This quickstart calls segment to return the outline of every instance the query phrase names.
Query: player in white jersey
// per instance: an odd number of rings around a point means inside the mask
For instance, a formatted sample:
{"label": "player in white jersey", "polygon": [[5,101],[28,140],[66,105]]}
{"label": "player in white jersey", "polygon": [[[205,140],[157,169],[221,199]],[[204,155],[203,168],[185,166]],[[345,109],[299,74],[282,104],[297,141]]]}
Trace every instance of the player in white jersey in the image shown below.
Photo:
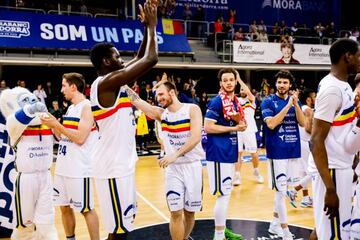
{"label": "player in white jersey", "polygon": [[89,231],[90,239],[95,240],[99,240],[99,226],[97,214],[94,208],[93,189],[90,178],[92,177],[92,152],[96,143],[97,145],[98,136],[91,109],[91,103],[86,98],[83,93],[85,86],[85,81],[83,75],[76,73],[68,73],[63,75],[61,92],[64,94],[65,99],[73,103],[69,107],[65,116],[62,124],[53,116],[49,114],[46,118],[41,118],[43,123],[52,128],[59,139],[59,146],[55,170],[53,195],[55,205],[60,206],[65,233],[68,240],[75,240],[75,219],[74,210],[81,213],[84,217]]}
{"label": "player in white jersey", "polygon": [[314,90],[306,88],[300,94],[300,101],[302,104],[302,111],[304,112],[305,120],[305,126],[303,127],[299,126],[300,137],[301,147],[301,158],[299,158],[299,165],[301,173],[302,178],[297,186],[294,187],[295,191],[300,191],[301,189],[303,193],[303,197],[301,201],[301,207],[312,207],[313,204],[308,192],[308,187],[311,182],[311,176],[308,171],[308,160],[310,152],[309,141],[310,141],[313,119],[313,111],[315,102],[316,94]]}
{"label": "player in white jersey", "polygon": [[159,160],[159,165],[165,169],[165,185],[166,197],[171,216],[169,229],[173,240],[179,240],[188,239],[194,225],[195,219],[195,212],[201,211],[202,205],[202,170],[201,159],[204,159],[204,153],[200,144],[201,136],[202,115],[200,109],[197,105],[181,103],[177,97],[175,85],[168,81],[160,81],[156,87],[157,100],[163,108],[153,106],[143,100],[133,91],[127,87],[127,92],[133,104],[148,116],[156,120],[161,121],[162,134],[162,138],[165,150],[165,156]]}
{"label": "player in white jersey", "polygon": [[1,111],[6,117],[7,121],[6,126],[9,133],[11,145],[17,148],[16,163],[17,176],[15,185],[14,222],[16,225],[11,239],[36,239],[53,240],[57,239],[57,232],[54,223],[54,218],[55,212],[52,203],[52,187],[50,169],[53,158],[53,135],[51,129],[41,123],[37,113],[45,113],[47,111],[45,105],[39,102],[37,98],[25,88],[17,87],[18,88],[4,90],[1,95]]}
{"label": "player in white jersey", "polygon": [[321,80],[315,104],[314,120],[311,138],[311,153],[309,159],[309,170],[312,174],[313,186],[314,212],[317,237],[322,240],[333,239],[349,239],[351,212],[352,184],[353,174],[352,165],[355,153],[360,149],[360,121],[358,118],[360,110],[359,92],[355,98],[355,102],[351,87],[347,82],[349,74],[353,74],[360,71],[360,51],[358,43],[349,39],[340,39],[333,43],[330,48],[331,72]]}
{"label": "player in white jersey", "polygon": [[149,70],[158,62],[157,49],[156,27],[157,23],[157,0],[148,0],[144,5],[144,10],[140,5],[140,18],[145,26],[144,37],[139,50],[135,58],[126,64],[122,60],[117,49],[112,44],[106,43],[101,43],[94,46],[91,51],[90,56],[92,64],[96,69],[99,77],[93,83],[91,89],[91,99],[93,115],[97,124],[100,137],[98,144],[95,145],[94,152],[93,177],[94,175],[100,206],[100,210],[105,229],[109,234],[107,239],[127,239],[127,233],[133,230],[133,225],[136,209],[135,170],[135,164],[137,159],[135,139],[135,120],[133,115],[132,106],[124,89],[124,85],[132,82]]}
{"label": "player in white jersey", "polygon": [[251,92],[248,86],[239,78],[238,81],[240,85],[240,96],[238,99],[240,104],[243,109],[245,115],[245,119],[248,124],[246,130],[242,132],[240,131],[237,132],[238,140],[238,161],[235,165],[235,177],[233,183],[234,186],[241,184],[240,170],[241,170],[243,150],[250,153],[252,162],[254,169],[253,173],[258,183],[263,183],[264,180],[259,171],[258,164],[259,166],[259,157],[257,152],[257,148],[256,133],[258,131],[255,120],[255,111],[256,107],[255,100],[255,96]]}

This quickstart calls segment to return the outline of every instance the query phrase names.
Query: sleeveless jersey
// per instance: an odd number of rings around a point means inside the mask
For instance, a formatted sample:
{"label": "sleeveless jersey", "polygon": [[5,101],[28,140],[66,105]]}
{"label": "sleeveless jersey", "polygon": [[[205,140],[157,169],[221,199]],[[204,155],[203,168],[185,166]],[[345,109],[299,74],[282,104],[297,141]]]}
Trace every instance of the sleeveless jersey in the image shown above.
{"label": "sleeveless jersey", "polygon": [[131,103],[124,88],[120,88],[117,99],[112,107],[106,108],[100,106],[98,99],[98,83],[103,79],[103,75],[95,80],[91,87],[91,98],[92,110],[99,132],[99,140],[94,148],[93,163],[93,176],[96,178],[106,179],[123,177],[134,173],[137,159],[135,136],[136,125]]}
{"label": "sleeveless jersey", "polygon": [[255,102],[253,103],[251,103],[247,97],[245,98],[239,97],[238,99],[243,109],[245,116],[246,123],[248,124],[248,125],[245,131],[241,132],[242,133],[247,133],[252,132],[250,133],[255,133],[258,131],[257,126],[255,120],[255,113],[256,107]]}
{"label": "sleeveless jersey", "polygon": [[[311,135],[311,134],[306,131],[304,127],[301,127],[299,124],[300,139],[306,141],[310,141]],[[302,110],[305,114],[306,109],[310,108],[309,106],[305,105],[302,106]]]}
{"label": "sleeveless jersey", "polygon": [[[61,135],[57,157],[55,172],[58,175],[75,178],[79,178],[92,177],[92,153],[98,138],[97,130],[95,124],[94,124],[93,128],[85,141],[81,146],[73,142],[68,138],[64,135]],[[63,124],[64,127],[75,131],[77,131],[80,120],[83,108],[91,105],[89,100],[86,99],[75,105],[73,104],[69,107],[67,112],[64,117]]]}
{"label": "sleeveless jersey", "polygon": [[[315,104],[314,118],[323,120],[331,123],[331,126],[325,142],[326,151],[327,151],[329,169],[338,169],[351,168],[352,166],[354,155],[347,152],[344,147],[344,140],[353,128],[356,121],[356,113],[354,103],[354,97],[351,86],[347,83],[336,78],[331,74],[329,74],[321,80],[319,84],[319,88]],[[340,109],[338,109],[332,119],[323,118],[329,110],[321,108],[322,105],[331,103],[332,98],[340,98],[341,102]],[[312,172],[317,172],[312,153],[309,158],[309,170]],[[320,101],[324,99],[327,101]]]}
{"label": "sleeveless jersey", "polygon": [[30,126],[25,129],[23,133],[21,138],[16,147],[17,151],[16,156],[16,168],[18,172],[28,173],[32,173],[42,171],[47,171],[50,167],[53,160],[53,134],[51,129],[45,125],[39,125],[37,126]]}
{"label": "sleeveless jersey", "polygon": [[[174,153],[184,145],[188,140],[191,136],[190,127],[190,111],[192,104],[183,103],[183,106],[176,112],[171,112],[167,109],[165,109],[161,116],[161,127],[163,135],[162,138],[164,145],[166,155],[170,155]],[[188,152],[184,155],[178,158],[174,164],[178,164],[199,161],[205,158],[205,155],[200,142],[192,150]]]}

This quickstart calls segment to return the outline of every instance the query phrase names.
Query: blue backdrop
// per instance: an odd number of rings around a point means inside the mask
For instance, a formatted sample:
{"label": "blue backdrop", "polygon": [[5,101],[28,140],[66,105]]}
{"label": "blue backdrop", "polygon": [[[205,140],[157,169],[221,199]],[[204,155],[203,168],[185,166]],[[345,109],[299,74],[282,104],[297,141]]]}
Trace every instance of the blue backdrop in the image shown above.
{"label": "blue backdrop", "polygon": [[[116,19],[104,18],[93,18],[78,16],[47,15],[22,12],[0,10],[0,47],[22,48],[77,49],[88,50],[95,44],[99,42],[111,42],[120,50],[131,51],[135,51],[139,48],[143,35],[143,25],[138,21],[121,21]],[[172,35],[163,34],[161,19],[157,28],[159,51],[166,52],[191,52],[191,49],[184,34]]]}

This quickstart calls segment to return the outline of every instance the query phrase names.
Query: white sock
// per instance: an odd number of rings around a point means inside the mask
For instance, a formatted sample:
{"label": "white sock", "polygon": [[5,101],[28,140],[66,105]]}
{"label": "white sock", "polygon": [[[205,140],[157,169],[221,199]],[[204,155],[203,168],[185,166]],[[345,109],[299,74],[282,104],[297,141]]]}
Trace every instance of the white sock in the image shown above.
{"label": "white sock", "polygon": [[291,235],[291,233],[288,227],[284,228],[283,227],[283,231],[284,235]]}
{"label": "white sock", "polygon": [[236,177],[239,178],[240,178],[240,172],[236,171],[235,174]]}
{"label": "white sock", "polygon": [[224,230],[215,230],[214,240],[223,240],[225,239],[225,235]]}
{"label": "white sock", "polygon": [[215,226],[226,226],[226,219],[228,206],[230,198],[230,195],[222,195],[224,196],[219,196],[217,197],[214,209],[214,214]]}
{"label": "white sock", "polygon": [[253,172],[255,176],[259,176],[260,172],[259,174],[259,169],[258,168],[254,168],[254,171]]}
{"label": "white sock", "polygon": [[279,218],[277,217],[273,217],[272,223],[275,225],[281,224],[280,223]]}

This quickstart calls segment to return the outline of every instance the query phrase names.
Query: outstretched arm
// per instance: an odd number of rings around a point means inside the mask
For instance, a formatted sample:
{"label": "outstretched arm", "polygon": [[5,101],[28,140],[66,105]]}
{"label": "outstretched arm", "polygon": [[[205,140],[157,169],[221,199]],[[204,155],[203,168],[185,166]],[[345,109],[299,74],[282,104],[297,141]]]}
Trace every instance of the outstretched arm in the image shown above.
{"label": "outstretched arm", "polygon": [[70,139],[70,140],[79,145],[85,144],[84,143],[89,135],[94,124],[94,121],[90,105],[88,105],[83,108],[81,115],[80,121],[77,129],[75,130],[67,128],[64,125],[66,125],[66,121],[63,126],[53,115],[49,114],[45,117],[41,118],[42,123],[50,127],[55,130],[56,133],[59,133],[64,135]]}
{"label": "outstretched arm", "polygon": [[248,86],[242,81],[238,72],[237,70],[236,72],[236,78],[237,82],[241,85],[240,86],[244,91],[247,95],[247,97],[251,103],[252,104],[254,104],[255,100],[255,96],[252,93]]}
{"label": "outstretched arm", "polygon": [[160,108],[161,107],[154,106],[143,100],[130,88],[127,86],[126,85],[125,89],[132,104],[137,108],[144,112],[146,116],[156,120],[161,120],[161,114],[163,113],[164,109]]}
{"label": "outstretched arm", "polygon": [[[130,65],[125,67],[122,69],[112,72],[99,82],[98,88],[99,96],[98,95],[100,104],[104,107],[108,107],[112,106],[115,100],[116,96],[113,94],[118,91],[121,86],[125,85],[134,81],[148,71],[154,66],[155,66],[158,60],[158,50],[156,33],[157,17],[157,11],[155,5],[146,2],[144,9],[145,13],[145,17],[148,22],[148,26],[146,46],[144,56]],[[110,97],[114,101],[108,101]]]}

